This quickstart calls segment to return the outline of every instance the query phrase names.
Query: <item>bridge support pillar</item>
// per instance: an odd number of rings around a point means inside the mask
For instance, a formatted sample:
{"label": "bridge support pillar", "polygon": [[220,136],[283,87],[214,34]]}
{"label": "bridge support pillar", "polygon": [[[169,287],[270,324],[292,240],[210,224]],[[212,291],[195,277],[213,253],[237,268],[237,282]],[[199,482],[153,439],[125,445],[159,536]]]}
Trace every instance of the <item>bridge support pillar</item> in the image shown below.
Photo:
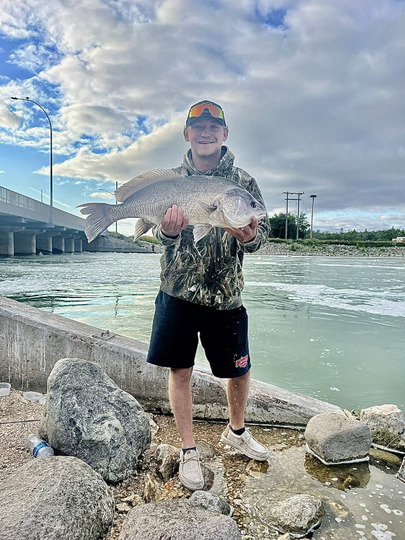
{"label": "bridge support pillar", "polygon": [[78,235],[77,235],[73,237],[73,252],[78,253],[82,253],[83,249],[82,244],[82,236]]}
{"label": "bridge support pillar", "polygon": [[14,236],[13,232],[4,231],[0,231],[0,255],[7,256],[14,256]]}
{"label": "bridge support pillar", "polygon": [[65,253],[74,253],[74,237],[70,236],[69,237],[65,237]]}
{"label": "bridge support pillar", "polygon": [[27,229],[22,231],[16,232],[14,236],[14,254],[29,255],[36,254],[36,239],[37,235],[43,233],[43,230],[31,230]]}
{"label": "bridge support pillar", "polygon": [[36,239],[36,249],[37,253],[41,252],[44,254],[52,254],[53,248],[53,237],[57,236],[61,233],[50,232],[52,231],[48,231],[38,235]]}
{"label": "bridge support pillar", "polygon": [[65,251],[65,237],[61,235],[56,237],[55,237],[53,241],[53,250],[52,248],[53,253],[64,253]]}
{"label": "bridge support pillar", "polygon": [[0,230],[0,256],[14,256],[14,233],[22,230],[21,226],[17,228],[15,227],[2,227]]}

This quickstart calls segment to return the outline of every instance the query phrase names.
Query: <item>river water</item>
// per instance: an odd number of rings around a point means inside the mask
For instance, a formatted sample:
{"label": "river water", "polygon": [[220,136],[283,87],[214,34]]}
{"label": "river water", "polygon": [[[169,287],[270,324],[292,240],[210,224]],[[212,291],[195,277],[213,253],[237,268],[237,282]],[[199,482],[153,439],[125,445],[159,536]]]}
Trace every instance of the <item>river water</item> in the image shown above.
{"label": "river water", "polygon": [[[295,257],[251,255],[245,258],[245,281],[244,302],[249,313],[251,354],[253,363],[252,374],[254,378],[349,408],[357,409],[384,403],[394,403],[405,411],[405,258],[367,258]],[[83,254],[0,258],[0,294],[29,304],[35,307],[143,341],[149,342],[155,298],[159,285],[159,256],[151,254],[81,253]],[[199,348],[197,360],[204,361],[203,351]]]}

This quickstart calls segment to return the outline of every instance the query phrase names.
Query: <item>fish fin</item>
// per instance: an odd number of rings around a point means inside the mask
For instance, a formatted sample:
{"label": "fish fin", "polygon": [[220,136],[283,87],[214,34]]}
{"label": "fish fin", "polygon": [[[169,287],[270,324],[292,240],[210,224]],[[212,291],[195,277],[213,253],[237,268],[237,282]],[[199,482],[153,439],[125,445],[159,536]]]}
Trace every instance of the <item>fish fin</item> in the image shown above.
{"label": "fish fin", "polygon": [[217,209],[217,206],[215,205],[209,205],[203,201],[196,201],[199,206],[209,214],[210,214]]}
{"label": "fish fin", "polygon": [[134,240],[135,240],[147,232],[147,231],[155,224],[143,218],[140,218],[136,223],[135,227]]}
{"label": "fish fin", "polygon": [[113,223],[117,220],[115,216],[115,205],[111,205],[103,203],[86,203],[78,206],[81,210],[81,214],[87,215],[85,226],[85,233],[89,243],[92,241],[102,232]]}
{"label": "fish fin", "polygon": [[157,169],[146,172],[138,176],[133,178],[119,187],[114,193],[117,201],[122,202],[124,201],[133,194],[143,188],[159,181],[169,181],[183,176],[170,169],[160,168],[162,169]]}
{"label": "fish fin", "polygon": [[213,227],[209,224],[205,223],[203,224],[198,224],[194,226],[193,232],[194,240],[195,244],[209,233]]}

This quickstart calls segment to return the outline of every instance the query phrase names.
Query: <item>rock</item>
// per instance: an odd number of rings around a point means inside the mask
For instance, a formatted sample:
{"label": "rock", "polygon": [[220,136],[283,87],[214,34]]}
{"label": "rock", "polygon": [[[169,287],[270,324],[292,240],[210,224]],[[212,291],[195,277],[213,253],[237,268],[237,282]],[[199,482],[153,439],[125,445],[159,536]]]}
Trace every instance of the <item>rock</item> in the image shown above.
{"label": "rock", "polygon": [[114,515],[114,499],[106,483],[92,468],[82,461],[74,457],[55,456],[32,460],[21,467],[12,475],[2,481],[0,497],[0,537],[4,540],[30,540],[34,539],[59,540],[63,539],[76,540],[95,540],[107,533],[112,523]]}
{"label": "rock", "polygon": [[197,447],[200,457],[202,460],[211,459],[215,457],[215,451],[212,445],[203,440],[197,443]]}
{"label": "rock", "polygon": [[128,513],[118,540],[154,540],[158,538],[162,540],[204,540],[240,540],[241,536],[236,523],[229,517],[194,506],[187,501],[181,500],[167,500],[134,508]]}
{"label": "rock", "polygon": [[397,474],[397,477],[404,482],[405,482],[405,457],[404,457],[401,465],[399,470]]}
{"label": "rock", "polygon": [[261,510],[264,520],[271,523],[272,526],[282,533],[287,533],[296,538],[301,538],[305,536],[320,524],[324,515],[324,510],[322,502],[314,496],[305,494],[298,494],[287,498],[280,502],[270,505],[266,508]]}
{"label": "rock", "polygon": [[375,406],[361,410],[360,415],[360,420],[369,426],[373,439],[375,445],[396,451],[405,452],[405,418],[401,411],[396,405],[386,404],[387,405]]}
{"label": "rock", "polygon": [[143,496],[146,503],[159,501],[161,497],[161,488],[159,483],[153,476],[146,472],[145,479],[144,492]]}
{"label": "rock", "polygon": [[202,491],[195,491],[192,495],[189,500],[190,504],[200,507],[213,512],[217,512],[227,516],[231,516],[233,511],[232,507],[222,498],[215,494]]}
{"label": "rock", "polygon": [[212,487],[214,483],[215,476],[214,472],[203,464],[201,464],[201,469],[204,481],[204,485],[203,490],[205,491],[209,491]]}
{"label": "rock", "polygon": [[93,362],[77,359],[65,358],[57,362],[48,379],[47,403],[44,407],[40,429],[40,433],[54,449],[63,454],[79,457],[100,473],[105,480],[117,482],[129,477],[136,469],[140,455],[149,447],[151,438],[150,426],[146,414],[135,398],[123,391],[104,373],[99,365]]}
{"label": "rock", "polygon": [[179,459],[180,449],[179,449],[167,444],[160,444],[156,451],[156,460],[158,468],[158,471],[162,478],[165,483],[172,478],[177,471],[179,467]]}
{"label": "rock", "polygon": [[308,423],[305,431],[305,435],[307,446],[307,451],[314,455],[323,463],[327,465],[367,461],[372,440],[370,430],[368,426],[362,422],[339,414],[331,413],[322,413],[313,417]]}

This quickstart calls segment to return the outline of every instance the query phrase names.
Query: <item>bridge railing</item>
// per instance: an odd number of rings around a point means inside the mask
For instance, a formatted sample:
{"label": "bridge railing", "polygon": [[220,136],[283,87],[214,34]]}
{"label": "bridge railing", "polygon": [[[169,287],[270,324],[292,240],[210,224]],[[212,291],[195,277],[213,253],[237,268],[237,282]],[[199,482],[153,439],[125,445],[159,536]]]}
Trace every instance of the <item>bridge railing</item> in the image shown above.
{"label": "bridge railing", "polygon": [[[0,186],[0,211],[11,215],[15,215],[34,220],[43,221],[48,221],[50,209],[49,205],[36,200],[4,187]],[[84,230],[85,220],[80,217],[61,210],[57,208],[53,208],[53,216],[55,225],[82,230]]]}
{"label": "bridge railing", "polygon": [[23,195],[3,187],[0,187],[0,201],[9,204],[22,208],[26,208],[35,211],[35,210],[42,211],[44,207],[48,207],[45,204]]}

